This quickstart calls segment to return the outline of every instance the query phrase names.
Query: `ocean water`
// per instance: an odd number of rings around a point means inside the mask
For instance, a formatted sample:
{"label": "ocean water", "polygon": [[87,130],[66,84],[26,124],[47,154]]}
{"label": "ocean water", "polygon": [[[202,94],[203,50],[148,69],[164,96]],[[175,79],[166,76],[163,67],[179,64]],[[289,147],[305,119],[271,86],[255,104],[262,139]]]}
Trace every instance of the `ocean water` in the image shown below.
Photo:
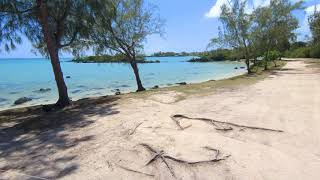
{"label": "ocean water", "polygon": [[[24,106],[36,105],[41,104],[54,103],[58,98],[52,69],[49,59],[0,59],[0,110]],[[71,59],[61,59],[61,65],[65,77],[69,76],[72,78],[65,79],[68,87],[69,94],[72,100],[75,100],[86,97],[93,97],[114,94],[114,89],[119,89],[123,92],[136,91],[136,84],[133,72],[129,64],[119,63],[106,63],[102,64],[96,63],[90,63],[86,64],[69,62]],[[217,80],[245,73],[245,69],[233,69],[236,67],[246,66],[242,62],[229,62],[191,63],[186,61],[194,57],[148,57],[147,60],[160,60],[160,63],[138,64],[143,85],[148,89],[156,85],[161,87],[173,85],[178,82],[183,82],[192,83],[201,82],[209,80]],[[33,100],[20,106],[13,106],[14,101],[21,97],[29,97]],[[39,88],[50,88],[51,91],[40,93]]]}

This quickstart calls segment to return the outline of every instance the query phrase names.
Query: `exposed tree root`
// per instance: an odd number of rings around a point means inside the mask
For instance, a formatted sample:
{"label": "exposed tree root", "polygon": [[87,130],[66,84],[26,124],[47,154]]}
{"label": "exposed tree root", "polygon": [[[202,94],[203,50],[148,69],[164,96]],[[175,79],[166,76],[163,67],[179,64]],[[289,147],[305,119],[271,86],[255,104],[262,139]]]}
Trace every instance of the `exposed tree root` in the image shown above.
{"label": "exposed tree root", "polygon": [[226,160],[230,155],[225,156],[221,158],[219,158],[220,152],[219,150],[209,147],[204,147],[205,149],[210,150],[215,152],[215,157],[212,159],[200,161],[189,161],[176,158],[169,155],[166,155],[164,151],[162,150],[159,151],[151,147],[150,145],[146,144],[139,144],[148,150],[153,154],[152,158],[146,163],[146,166],[149,165],[155,161],[155,160],[160,159],[166,166],[173,177],[176,178],[176,176],[174,170],[169,165],[167,161],[167,159],[180,163],[191,165],[194,165],[204,163],[211,163],[218,162],[224,160]]}
{"label": "exposed tree root", "polygon": [[[184,115],[180,115],[179,114],[172,116],[172,119],[174,119],[179,122],[176,118],[181,118],[193,120],[199,120],[211,123],[212,124],[217,128],[214,129],[224,131],[230,131],[234,129],[231,127],[230,126],[241,128],[243,130],[248,129],[259,130],[275,132],[285,132],[282,130],[272,129],[260,127],[249,126],[241,125],[234,123],[227,122],[223,121],[213,120],[215,119],[201,118],[194,118],[188,117]],[[224,125],[227,125],[227,127],[221,126],[222,125],[217,125],[216,123]]]}
{"label": "exposed tree root", "polygon": [[193,125],[189,125],[185,127],[184,127],[179,123],[181,122],[173,118],[172,119],[178,127],[180,130],[184,130],[192,126]]}
{"label": "exposed tree root", "polygon": [[154,177],[155,175],[143,172],[131,169],[117,164],[116,165],[122,169],[132,172],[145,175],[150,177]]}
{"label": "exposed tree root", "polygon": [[133,135],[136,131],[138,127],[142,125],[144,123],[140,122],[142,123],[137,124],[133,130],[129,133],[129,135]]}

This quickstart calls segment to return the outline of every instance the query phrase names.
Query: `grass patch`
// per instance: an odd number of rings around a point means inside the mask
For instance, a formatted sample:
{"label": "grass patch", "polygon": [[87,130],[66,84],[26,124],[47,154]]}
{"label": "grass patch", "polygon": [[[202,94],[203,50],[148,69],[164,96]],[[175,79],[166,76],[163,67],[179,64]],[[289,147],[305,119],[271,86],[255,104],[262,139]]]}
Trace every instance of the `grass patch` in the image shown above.
{"label": "grass patch", "polygon": [[[265,68],[265,63],[264,61],[260,61],[258,62],[254,65],[251,66],[251,71],[255,73],[256,74],[261,74],[265,72],[264,70]],[[278,61],[272,61],[268,62],[267,68],[270,70],[276,70],[283,67],[286,63],[285,61],[281,61],[277,60]]]}
{"label": "grass patch", "polygon": [[246,74],[226,79],[216,81],[212,80],[200,83],[196,83],[192,84],[176,86],[160,88],[159,89],[151,90],[146,91],[137,93],[130,93],[122,96],[132,98],[139,98],[144,99],[151,95],[160,93],[164,93],[169,91],[173,91],[178,92],[184,94],[179,97],[177,101],[182,100],[190,96],[202,96],[210,94],[220,89],[231,89],[243,87],[253,84],[259,81],[264,79],[270,75],[272,71],[277,70],[282,68],[286,63],[285,61],[276,61],[277,67],[272,61],[268,65],[269,70],[264,71],[262,65],[254,67],[253,74]]}

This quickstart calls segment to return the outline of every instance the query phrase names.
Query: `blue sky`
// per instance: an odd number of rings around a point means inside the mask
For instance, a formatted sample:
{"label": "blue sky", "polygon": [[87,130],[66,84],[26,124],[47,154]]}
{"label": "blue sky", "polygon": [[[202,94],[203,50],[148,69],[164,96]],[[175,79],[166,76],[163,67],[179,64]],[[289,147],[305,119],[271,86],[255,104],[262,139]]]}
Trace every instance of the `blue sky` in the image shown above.
{"label": "blue sky", "polygon": [[[205,50],[208,43],[211,38],[217,36],[217,31],[219,24],[218,18],[220,5],[228,0],[149,0],[145,0],[158,6],[160,15],[166,21],[165,26],[165,34],[163,38],[156,35],[149,37],[145,45],[145,53],[149,54],[153,52],[162,51],[173,51],[178,52],[185,51],[189,52],[194,51],[201,51]],[[308,8],[304,11],[295,12],[295,14],[298,18],[301,26],[297,31],[300,40],[305,39],[305,35],[309,35],[309,31],[306,16],[314,11],[314,5],[319,4],[319,10],[320,8],[320,4],[319,0],[305,0],[304,6]],[[16,50],[7,53],[3,51],[0,52],[0,58],[35,57],[42,57],[39,54],[35,55],[32,51],[32,46],[27,39],[24,39],[23,44],[19,45]],[[269,0],[249,0],[248,11],[250,11],[250,8],[268,4]],[[64,54],[63,57],[71,57],[67,54]],[[292,2],[296,2],[298,0],[291,0]]]}

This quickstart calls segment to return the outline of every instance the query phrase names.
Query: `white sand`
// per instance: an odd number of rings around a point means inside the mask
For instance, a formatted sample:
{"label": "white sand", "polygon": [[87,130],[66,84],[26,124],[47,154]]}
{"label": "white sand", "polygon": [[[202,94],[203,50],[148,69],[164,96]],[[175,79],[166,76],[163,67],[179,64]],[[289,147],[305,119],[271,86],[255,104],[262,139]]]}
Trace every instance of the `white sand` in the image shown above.
{"label": "white sand", "polygon": [[[112,106],[111,110],[119,113],[102,113],[86,114],[83,120],[93,122],[85,127],[47,131],[35,137],[29,134],[19,136],[15,141],[25,140],[23,146],[15,145],[13,140],[7,143],[16,146],[16,150],[0,158],[0,168],[6,171],[0,173],[0,179],[29,179],[21,173],[47,178],[78,179],[128,179],[132,180],[151,179],[165,180],[174,178],[164,162],[159,158],[149,165],[145,165],[153,156],[148,150],[139,144],[144,143],[148,144],[157,150],[163,150],[165,155],[188,161],[203,161],[215,158],[215,152],[203,147],[207,146],[220,150],[219,158],[229,157],[219,162],[192,164],[179,163],[166,159],[177,179],[186,179],[257,180],[320,180],[320,71],[309,68],[301,61],[288,62],[284,69],[253,85],[238,89],[225,89],[221,92],[199,97],[191,97],[181,101],[175,102],[181,94],[171,91],[150,96],[144,99],[134,98],[123,100]],[[232,127],[232,131],[225,132],[217,130],[213,125],[207,122],[182,118],[177,118],[183,127],[191,126],[181,131],[170,117],[176,114],[182,114],[189,117],[204,118],[230,122],[248,126],[253,126],[283,130],[284,132],[276,132],[239,128],[234,126],[219,124],[225,128]],[[147,175],[127,170],[125,168],[149,174]],[[40,141],[43,137],[47,137],[47,141]]]}

